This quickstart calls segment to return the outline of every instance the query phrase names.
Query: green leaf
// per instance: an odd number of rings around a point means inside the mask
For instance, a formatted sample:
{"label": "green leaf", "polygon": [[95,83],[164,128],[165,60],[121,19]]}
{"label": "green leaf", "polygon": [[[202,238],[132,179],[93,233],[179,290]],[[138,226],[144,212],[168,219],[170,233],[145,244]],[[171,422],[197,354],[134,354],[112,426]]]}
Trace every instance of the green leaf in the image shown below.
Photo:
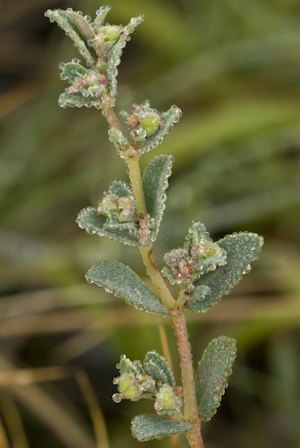
{"label": "green leaf", "polygon": [[80,228],[85,229],[88,233],[92,234],[96,234],[102,237],[107,237],[113,240],[119,241],[127,245],[138,246],[138,236],[130,233],[129,229],[111,228],[108,227],[108,220],[105,216],[97,214],[97,209],[90,207],[82,210],[79,214],[76,221]]}
{"label": "green leaf", "polygon": [[192,302],[197,300],[202,299],[209,293],[210,289],[208,286],[204,285],[198,285],[193,291],[192,295],[189,299],[190,303],[192,300]]}
{"label": "green leaf", "polygon": [[78,77],[82,77],[88,73],[88,70],[84,68],[81,64],[77,63],[69,62],[71,63],[66,63],[63,67],[63,72],[64,74],[67,78],[70,83],[73,83],[76,78]]}
{"label": "green leaf", "polygon": [[160,116],[162,121],[162,125],[158,131],[153,135],[146,138],[140,150],[140,153],[143,154],[157,147],[161,143],[168,133],[172,131],[174,123],[178,122],[182,114],[181,110],[176,106],[174,105],[166,112],[161,113]]}
{"label": "green leaf", "polygon": [[95,32],[86,19],[81,15],[75,12],[71,11],[65,11],[68,15],[74,22],[80,31],[86,41],[87,41],[94,38],[95,36]]}
{"label": "green leaf", "polygon": [[127,304],[133,305],[136,309],[148,312],[156,315],[163,316],[167,315],[168,311],[166,307],[160,303],[150,290],[137,274],[128,267],[118,262],[110,260],[103,260],[96,263],[89,270],[86,275],[87,281],[103,287],[109,292],[111,292],[118,297],[124,299]]}
{"label": "green leaf", "polygon": [[136,375],[140,373],[144,373],[144,370],[142,365],[141,362],[137,360],[133,362],[128,358],[124,355],[121,355],[120,361],[119,365],[120,373],[130,373],[130,372]]}
{"label": "green leaf", "polygon": [[84,106],[88,108],[92,107],[93,106],[99,109],[101,107],[101,103],[99,99],[94,97],[87,97],[83,96],[80,92],[74,93],[70,93],[64,92],[60,95],[59,100],[59,106],[63,108],[70,107],[79,107],[79,108]]}
{"label": "green leaf", "polygon": [[110,51],[109,56],[107,67],[107,76],[110,83],[109,86],[109,91],[110,95],[114,98],[117,93],[117,78],[118,72],[117,67],[121,61],[120,59],[123,53],[123,49],[126,45],[126,44],[130,39],[130,35],[139,24],[142,23],[144,17],[142,14],[139,16],[131,19],[130,23],[123,28],[121,35],[119,39],[115,44]]}
{"label": "green leaf", "polygon": [[186,238],[186,247],[189,252],[189,254],[192,248],[194,239],[201,240],[203,237],[206,241],[209,237],[209,234],[207,233],[206,228],[203,223],[199,222],[201,221],[194,220],[192,225],[188,230],[188,235]]}
{"label": "green leaf", "polygon": [[135,417],[132,421],[131,427],[132,431],[132,435],[140,441],[146,441],[151,440],[156,438],[159,439],[163,438],[165,436],[170,436],[176,434],[183,434],[192,430],[194,425],[186,422],[181,422],[165,416],[160,416],[153,414],[143,414]]}
{"label": "green leaf", "polygon": [[113,181],[110,185],[108,190],[110,194],[115,194],[119,197],[126,196],[131,196],[132,194],[132,192],[130,188],[125,182],[121,181]]}
{"label": "green leaf", "polygon": [[146,371],[154,380],[159,381],[163,384],[167,384],[172,387],[175,386],[174,376],[172,372],[168,366],[166,359],[162,356],[160,356],[155,350],[147,352],[143,364]]}
{"label": "green leaf", "polygon": [[206,273],[195,282],[195,286],[203,285],[210,287],[210,292],[202,299],[187,303],[189,310],[201,312],[206,312],[210,307],[219,302],[222,296],[229,293],[232,288],[241,280],[243,274],[246,274],[251,268],[249,263],[253,261],[259,257],[263,243],[263,238],[258,235],[253,233],[242,232],[226,236],[217,242],[218,246],[226,251],[227,255],[227,263],[223,266],[219,266],[212,272]]}
{"label": "green leaf", "polygon": [[107,15],[110,10],[111,10],[111,6],[103,6],[98,10],[96,12],[96,20],[95,18],[94,22],[96,26],[95,29],[96,33],[98,33],[101,26],[103,26]]}
{"label": "green leaf", "polygon": [[152,233],[154,240],[157,236],[165,205],[164,203],[166,199],[165,191],[168,186],[168,182],[167,180],[171,173],[173,158],[170,154],[164,154],[157,157],[153,158],[144,170],[142,182],[147,211],[151,217],[155,219],[155,225],[152,231]]}
{"label": "green leaf", "polygon": [[48,9],[44,15],[52,22],[56,21],[60,28],[73,40],[74,44],[78,49],[80,53],[85,59],[88,64],[92,66],[96,63],[96,56],[91,52],[89,47],[86,41],[94,38],[94,32],[87,21],[81,16],[77,14],[72,11],[64,11],[59,9],[53,10]]}
{"label": "green leaf", "polygon": [[198,364],[198,369],[195,388],[197,405],[200,411],[201,419],[207,422],[217,412],[217,408],[220,406],[221,398],[227,385],[228,376],[232,373],[231,369],[236,355],[236,341],[230,337],[220,336],[210,342]]}

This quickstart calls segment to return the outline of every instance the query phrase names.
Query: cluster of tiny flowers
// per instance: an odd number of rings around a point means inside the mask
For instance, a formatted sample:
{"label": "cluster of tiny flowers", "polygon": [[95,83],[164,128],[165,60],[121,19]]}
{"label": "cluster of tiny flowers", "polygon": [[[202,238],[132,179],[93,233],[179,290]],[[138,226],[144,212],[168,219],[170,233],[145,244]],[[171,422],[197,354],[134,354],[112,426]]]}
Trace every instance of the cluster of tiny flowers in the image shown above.
{"label": "cluster of tiny flowers", "polygon": [[174,249],[170,252],[165,254],[164,259],[168,268],[163,268],[162,274],[167,277],[172,284],[182,284],[191,289],[192,282],[206,272],[214,270],[218,266],[226,264],[226,252],[210,239],[207,234],[200,236],[195,228],[195,222],[189,232],[188,240],[183,248]]}
{"label": "cluster of tiny flowers", "polygon": [[155,224],[154,220],[149,216],[151,215],[141,215],[139,216],[138,217],[138,225],[139,223],[138,233],[139,239],[138,244],[145,245],[149,244],[149,241],[151,241],[151,236],[152,230]]}
{"label": "cluster of tiny flowers", "polygon": [[139,361],[134,361],[133,363],[122,354],[121,359],[128,363],[128,368],[120,369],[120,364],[116,364],[122,374],[118,377],[113,379],[113,383],[118,386],[118,392],[112,396],[113,401],[117,403],[121,402],[124,399],[128,399],[132,401],[137,401],[143,398],[155,400],[154,409],[158,415],[166,415],[171,416],[180,411],[182,404],[182,387],[178,386],[172,386],[168,383],[163,384],[159,381],[156,381],[149,373],[145,371],[142,365]]}
{"label": "cluster of tiny flowers", "polygon": [[99,205],[97,209],[97,214],[102,214],[110,220],[115,220],[121,223],[136,222],[136,214],[134,200],[133,196],[124,196],[120,197],[115,194],[107,194],[103,199]]}
{"label": "cluster of tiny flowers", "polygon": [[140,141],[155,134],[163,125],[164,123],[156,109],[151,109],[149,101],[146,101],[140,105],[134,104],[133,107],[132,114],[130,115],[123,111],[120,113],[126,118],[126,122],[129,129],[131,137],[135,140]]}

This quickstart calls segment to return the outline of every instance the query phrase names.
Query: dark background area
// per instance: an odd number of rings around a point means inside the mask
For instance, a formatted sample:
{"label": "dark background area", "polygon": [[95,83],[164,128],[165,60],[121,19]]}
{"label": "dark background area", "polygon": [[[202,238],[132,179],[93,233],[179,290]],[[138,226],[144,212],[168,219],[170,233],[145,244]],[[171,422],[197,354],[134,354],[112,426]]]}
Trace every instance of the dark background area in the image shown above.
{"label": "dark background area", "polygon": [[[109,23],[128,23],[131,17],[144,13],[146,21],[138,27],[124,51],[119,71],[119,95],[116,110],[131,110],[131,105],[149,99],[152,107],[165,111],[174,103],[182,109],[183,117],[162,145],[142,158],[142,166],[159,152],[172,153],[175,159],[160,235],[155,245],[156,261],[161,268],[164,253],[182,244],[192,219],[202,220],[215,240],[230,232],[247,230],[264,235],[265,241],[262,257],[254,263],[252,272],[217,306],[205,314],[187,313],[195,364],[210,340],[222,334],[238,338],[238,355],[221,408],[211,422],[202,425],[206,448],[299,448],[300,444],[300,280],[299,216],[300,212],[300,5],[298,0],[150,0],[110,0]],[[101,4],[95,1],[7,0],[0,2],[0,136],[1,142],[0,183],[0,439],[3,447],[34,448],[106,448],[101,440],[103,432],[101,416],[95,428],[91,421],[98,414],[87,406],[89,390],[83,387],[77,372],[86,372],[104,415],[112,448],[140,447],[140,443],[130,437],[130,420],[140,412],[152,412],[152,402],[114,404],[110,397],[116,390],[111,379],[118,374],[115,365],[123,352],[132,359],[143,359],[148,349],[162,352],[155,318],[139,313],[103,290],[86,284],[83,274],[94,262],[106,257],[128,264],[148,282],[137,250],[87,234],[76,226],[75,219],[81,208],[97,204],[112,179],[127,179],[126,170],[107,137],[107,125],[100,112],[93,109],[59,109],[56,99],[66,86],[59,78],[58,64],[79,56],[71,42],[58,27],[43,16],[45,10],[71,7],[93,16]],[[176,348],[171,329],[166,325],[178,382],[179,378]],[[166,437],[163,441],[146,442],[149,447],[172,446]],[[187,447],[183,437],[178,446]]]}

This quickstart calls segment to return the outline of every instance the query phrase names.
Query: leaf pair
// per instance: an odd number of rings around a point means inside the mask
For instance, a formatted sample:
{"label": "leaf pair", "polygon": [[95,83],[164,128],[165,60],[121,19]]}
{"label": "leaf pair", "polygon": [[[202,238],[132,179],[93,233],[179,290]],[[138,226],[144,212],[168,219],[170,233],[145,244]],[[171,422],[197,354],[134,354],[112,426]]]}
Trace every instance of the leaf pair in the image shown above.
{"label": "leaf pair", "polygon": [[[164,154],[152,159],[146,168],[144,172],[142,181],[147,211],[153,223],[149,237],[149,242],[154,241],[157,237],[161,220],[162,220],[163,211],[165,207],[164,203],[166,199],[165,190],[168,187],[167,180],[171,173],[173,157],[168,154]],[[108,237],[112,239],[120,241],[125,244],[134,245],[139,245],[138,225],[135,226],[136,233],[133,233],[134,228],[113,228],[109,225],[109,221],[107,217],[102,215],[98,215],[96,208],[88,208],[81,211],[77,219],[77,224],[88,232]],[[121,183],[114,181],[111,186],[109,192],[118,194],[120,196],[131,196],[131,192],[126,184],[122,183],[123,187],[120,187]]]}

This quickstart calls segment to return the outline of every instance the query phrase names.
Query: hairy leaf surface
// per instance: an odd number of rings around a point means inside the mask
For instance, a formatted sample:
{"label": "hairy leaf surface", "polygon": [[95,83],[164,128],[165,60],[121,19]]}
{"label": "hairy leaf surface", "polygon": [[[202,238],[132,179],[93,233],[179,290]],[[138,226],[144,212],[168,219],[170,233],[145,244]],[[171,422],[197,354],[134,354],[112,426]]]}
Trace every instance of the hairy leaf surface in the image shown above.
{"label": "hairy leaf surface", "polygon": [[155,225],[152,231],[154,239],[157,236],[165,205],[164,203],[166,199],[165,191],[168,186],[167,180],[171,173],[173,158],[170,154],[163,154],[152,159],[145,169],[143,175],[142,181],[147,211],[151,217],[155,219]]}
{"label": "hairy leaf surface", "polygon": [[89,270],[86,275],[87,282],[94,283],[98,286],[101,286],[118,297],[124,299],[126,303],[132,305],[139,310],[148,312],[152,314],[163,316],[167,315],[167,308],[161,304],[147,286],[133,270],[121,263],[111,260],[103,260],[96,263]]}
{"label": "hairy leaf surface", "polygon": [[132,421],[132,425],[131,428],[133,437],[137,438],[140,442],[151,440],[157,438],[159,439],[165,436],[170,436],[176,434],[183,434],[193,429],[193,425],[189,423],[185,422],[181,422],[173,419],[169,417],[152,414],[144,414],[136,416]]}
{"label": "hairy leaf surface", "polygon": [[188,303],[188,309],[193,311],[204,312],[219,301],[224,294],[228,294],[233,287],[241,280],[243,274],[249,272],[250,268],[249,263],[258,258],[263,244],[263,238],[256,234],[244,232],[236,234],[228,235],[217,242],[218,246],[225,250],[227,254],[227,263],[223,266],[217,267],[214,271],[204,274],[200,279],[195,282],[195,286],[205,285],[209,287],[210,291],[206,294],[204,298],[194,301]]}
{"label": "hairy leaf surface", "polygon": [[224,393],[227,386],[227,379],[231,372],[232,365],[234,361],[236,353],[236,341],[230,337],[220,336],[210,342],[198,364],[198,370],[196,378],[196,384],[195,388],[197,405],[199,409],[202,420],[207,421],[217,412],[217,408],[220,406],[221,398]]}

